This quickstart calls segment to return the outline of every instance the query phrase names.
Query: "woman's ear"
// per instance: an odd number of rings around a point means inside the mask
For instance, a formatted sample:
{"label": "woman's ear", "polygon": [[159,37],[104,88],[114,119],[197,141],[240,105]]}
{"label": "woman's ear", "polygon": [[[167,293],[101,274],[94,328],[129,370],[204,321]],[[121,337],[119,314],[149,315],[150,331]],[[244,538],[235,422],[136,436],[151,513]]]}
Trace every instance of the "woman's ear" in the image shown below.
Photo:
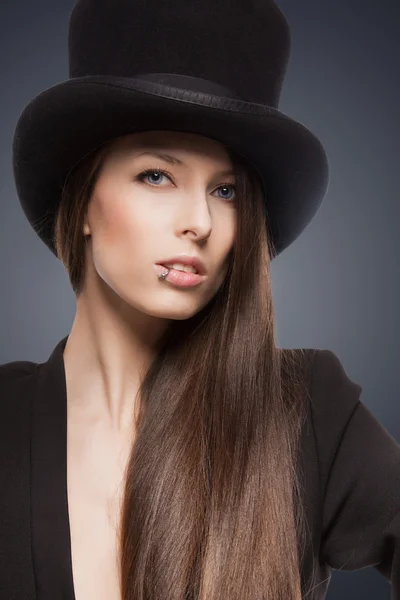
{"label": "woman's ear", "polygon": [[87,222],[85,221],[83,228],[83,232],[84,236],[90,235],[90,228]]}

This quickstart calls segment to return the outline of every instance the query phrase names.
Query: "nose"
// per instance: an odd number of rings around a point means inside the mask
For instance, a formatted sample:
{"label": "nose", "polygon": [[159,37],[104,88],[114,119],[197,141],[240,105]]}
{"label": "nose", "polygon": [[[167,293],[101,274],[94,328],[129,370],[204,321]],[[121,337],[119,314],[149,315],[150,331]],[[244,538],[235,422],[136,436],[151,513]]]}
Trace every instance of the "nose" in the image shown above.
{"label": "nose", "polygon": [[203,239],[209,237],[212,231],[212,217],[206,193],[202,190],[197,192],[192,192],[189,198],[185,198],[184,204],[181,208],[178,218],[179,225],[181,230],[186,232],[191,231],[195,233],[197,239]]}

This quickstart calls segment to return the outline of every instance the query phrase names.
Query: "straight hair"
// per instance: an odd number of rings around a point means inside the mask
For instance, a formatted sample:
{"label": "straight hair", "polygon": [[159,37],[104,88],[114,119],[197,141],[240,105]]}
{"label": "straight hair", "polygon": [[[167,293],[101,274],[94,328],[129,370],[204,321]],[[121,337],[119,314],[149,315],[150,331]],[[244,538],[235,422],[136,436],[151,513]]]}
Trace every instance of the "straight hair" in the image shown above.
{"label": "straight hair", "polygon": [[[279,349],[275,341],[275,317],[271,291],[270,262],[274,254],[258,173],[240,156],[229,150],[236,178],[237,232],[226,279],[210,302],[191,318],[174,321],[161,340],[158,352],[145,375],[139,390],[140,404],[135,426],[136,435],[126,468],[118,545],[122,600],[303,600],[311,590],[301,589],[301,564],[308,534],[301,477],[297,462],[301,432],[309,406],[309,362],[303,349]],[[82,233],[84,217],[109,147],[108,143],[82,160],[71,172],[64,186],[54,225],[54,244],[76,296],[82,293],[85,275],[85,238]]]}

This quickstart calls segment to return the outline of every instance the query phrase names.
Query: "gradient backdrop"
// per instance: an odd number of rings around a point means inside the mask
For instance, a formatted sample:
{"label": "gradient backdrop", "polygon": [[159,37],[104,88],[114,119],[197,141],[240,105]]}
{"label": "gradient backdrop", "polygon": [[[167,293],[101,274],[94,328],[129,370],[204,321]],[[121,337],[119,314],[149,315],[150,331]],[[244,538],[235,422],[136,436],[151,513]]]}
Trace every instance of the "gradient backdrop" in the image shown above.
{"label": "gradient backdrop", "polygon": [[[400,443],[400,316],[400,287],[399,248],[400,202],[398,182],[400,170],[399,84],[400,62],[400,0],[280,0],[279,5],[288,19],[292,33],[292,52],[281,100],[280,108],[312,129],[324,144],[330,161],[331,177],[328,193],[315,218],[298,239],[272,263],[272,271],[279,346],[329,348],[337,354],[351,378],[363,386],[362,400]],[[45,361],[56,343],[70,331],[75,309],[75,300],[62,265],[47,249],[26,221],[16,195],[11,166],[11,145],[15,125],[24,106],[41,91],[67,78],[67,40],[68,18],[74,4],[72,0],[40,1],[14,0],[13,4],[2,2],[0,9],[1,84],[0,141],[1,196],[0,241],[0,363],[15,360]],[[390,586],[382,576],[372,568],[354,572],[334,571],[326,600],[390,600]]]}

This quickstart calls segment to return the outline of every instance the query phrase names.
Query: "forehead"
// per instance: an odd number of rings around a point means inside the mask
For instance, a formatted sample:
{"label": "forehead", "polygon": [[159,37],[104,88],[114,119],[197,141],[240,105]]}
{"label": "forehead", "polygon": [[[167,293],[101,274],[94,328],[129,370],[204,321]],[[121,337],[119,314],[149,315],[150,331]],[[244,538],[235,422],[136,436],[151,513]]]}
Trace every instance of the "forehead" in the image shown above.
{"label": "forehead", "polygon": [[[183,155],[188,153],[203,156],[225,164],[231,165],[231,160],[228,152],[224,144],[216,140],[201,135],[185,132],[163,131],[147,131],[126,135],[115,139],[111,145],[111,149],[126,151],[131,154],[136,155],[144,151],[174,151]],[[175,155],[179,158],[179,154]]]}

